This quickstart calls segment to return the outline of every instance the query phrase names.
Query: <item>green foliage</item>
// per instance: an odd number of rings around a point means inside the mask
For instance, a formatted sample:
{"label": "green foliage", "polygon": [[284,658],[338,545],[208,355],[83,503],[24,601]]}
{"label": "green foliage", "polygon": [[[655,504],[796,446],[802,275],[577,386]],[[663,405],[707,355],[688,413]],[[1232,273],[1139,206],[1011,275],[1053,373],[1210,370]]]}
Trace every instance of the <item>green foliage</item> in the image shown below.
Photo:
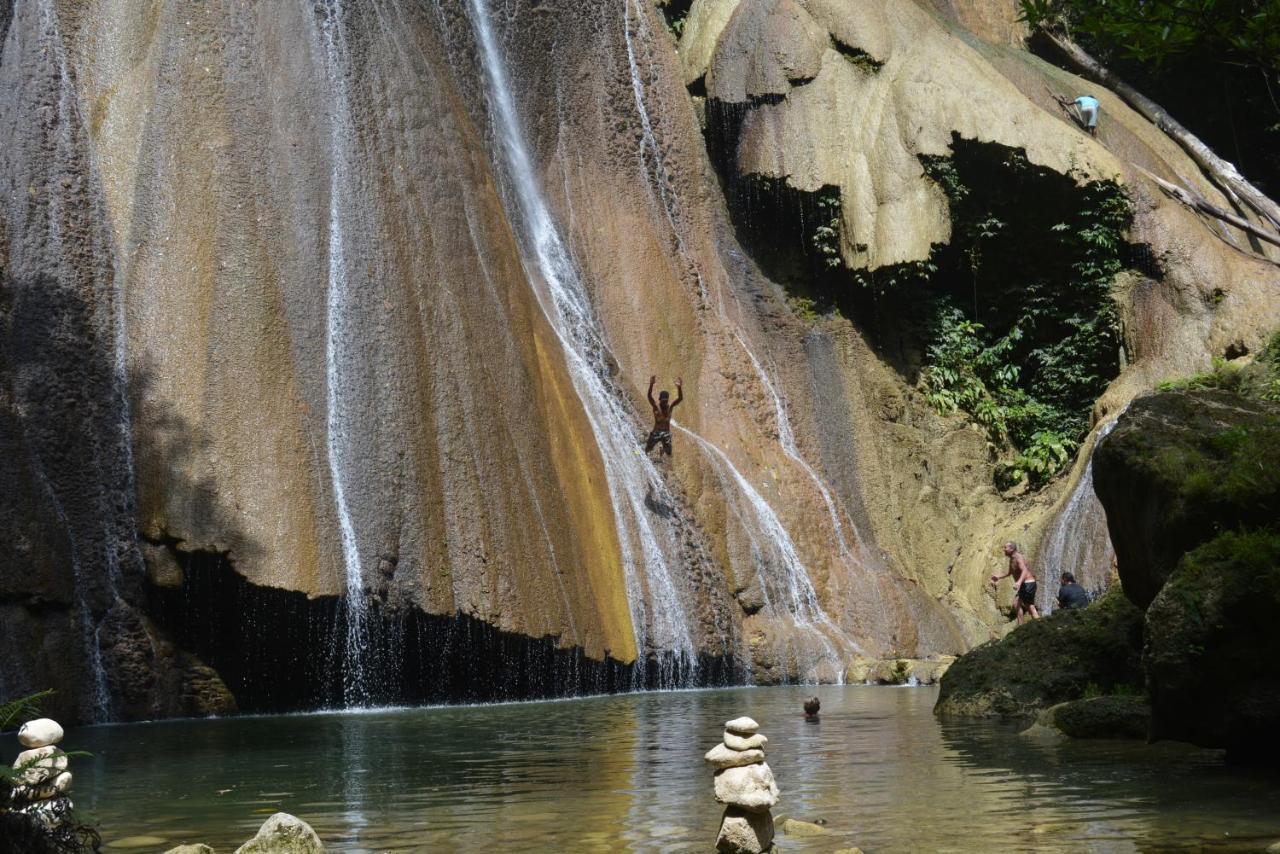
{"label": "green foliage", "polygon": [[659,5],[668,27],[677,41],[682,37],[684,26],[692,4],[691,0],[667,0],[667,2]]}
{"label": "green foliage", "polygon": [[820,215],[820,223],[814,230],[810,238],[814,248],[828,269],[837,269],[844,265],[840,250],[841,220],[841,202],[838,188],[833,186],[825,186],[819,191],[816,202]]}
{"label": "green foliage", "polygon": [[1280,65],[1280,0],[1020,0],[1022,18],[1034,27],[1069,30],[1127,59],[1158,64],[1171,58],[1191,54],[1250,66],[1273,76]]}
{"label": "green foliage", "polygon": [[909,680],[910,676],[910,665],[908,661],[900,659],[895,662],[892,669],[888,675],[888,680],[887,684],[898,685],[906,684]]}
{"label": "green foliage", "polygon": [[817,302],[813,298],[795,295],[787,297],[787,302],[793,314],[802,319],[809,322],[813,322],[819,319],[821,315]]}
{"label": "green foliage", "polygon": [[1162,392],[1210,389],[1219,389],[1229,391],[1248,397],[1274,402],[1280,402],[1280,330],[1277,330],[1251,363],[1245,364],[1214,358],[1211,371],[1188,377],[1164,381],[1158,384],[1157,390]]}
{"label": "green foliage", "polygon": [[19,725],[42,715],[40,703],[55,693],[51,690],[46,690],[33,695],[12,700],[0,704],[0,732],[8,731],[14,729]]}
{"label": "green foliage", "polygon": [[[997,481],[1004,489],[1023,482],[1040,486],[1068,465],[1087,429],[1091,404],[1118,370],[1118,320],[1110,291],[1115,275],[1124,269],[1125,231],[1132,220],[1132,204],[1115,182],[1093,181],[1078,187],[1056,186],[1019,151],[994,147],[981,152],[969,151],[963,161],[957,158],[921,158],[924,169],[950,201],[953,227],[952,249],[959,275],[934,289],[933,316],[921,379],[926,398],[941,414],[963,411],[986,429],[991,441],[1008,456],[997,470]],[[1031,200],[1046,207],[1036,211]],[[978,322],[979,313],[991,322]]]}

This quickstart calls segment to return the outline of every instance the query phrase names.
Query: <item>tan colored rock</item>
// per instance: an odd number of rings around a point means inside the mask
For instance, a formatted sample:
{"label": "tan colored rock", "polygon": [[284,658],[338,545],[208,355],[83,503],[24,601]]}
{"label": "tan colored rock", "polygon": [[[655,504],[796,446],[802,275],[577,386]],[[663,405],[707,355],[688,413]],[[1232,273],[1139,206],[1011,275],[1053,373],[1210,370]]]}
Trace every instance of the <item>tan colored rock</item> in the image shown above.
{"label": "tan colored rock", "polygon": [[723,734],[723,744],[731,750],[740,751],[760,750],[764,748],[768,741],[768,737],[758,733],[749,737],[744,737],[727,730]]}
{"label": "tan colored rock", "polygon": [[725,729],[730,732],[741,736],[748,737],[756,733],[759,729],[759,724],[750,717],[742,716],[726,722]]}
{"label": "tan colored rock", "polygon": [[263,823],[255,837],[237,849],[236,854],[320,854],[325,850],[321,841],[314,831],[305,821],[289,814],[281,812],[272,815]]}
{"label": "tan colored rock", "polygon": [[163,854],[216,854],[216,850],[207,845],[200,843],[195,844],[184,844],[169,849]]}
{"label": "tan colored rock", "polygon": [[[826,29],[817,23],[801,5],[793,0],[778,0],[770,3],[747,2],[739,5],[721,34],[707,75],[706,88],[711,97],[736,104],[752,97],[787,94],[795,81],[799,86],[819,75],[830,39]],[[758,50],[761,42],[770,45],[769,51]]]}
{"label": "tan colored rock", "polygon": [[718,802],[756,812],[767,811],[778,802],[779,791],[774,776],[767,763],[759,763],[746,766],[730,768],[715,772],[715,795]]}
{"label": "tan colored rock", "polygon": [[57,722],[47,718],[42,718],[25,722],[18,731],[18,740],[25,748],[41,748],[60,743],[64,736],[64,730]]}
{"label": "tan colored rock", "polygon": [[724,811],[715,849],[722,854],[760,854],[771,849],[774,836],[774,822],[769,812],[754,812],[731,806]]}
{"label": "tan colored rock", "polygon": [[763,751],[756,749],[737,750],[730,748],[724,744],[718,744],[704,755],[704,760],[717,769],[722,769],[743,766],[765,761]]}
{"label": "tan colored rock", "polygon": [[818,824],[785,817],[780,823],[780,829],[784,835],[799,837],[809,837],[825,835],[831,833],[828,829]]}

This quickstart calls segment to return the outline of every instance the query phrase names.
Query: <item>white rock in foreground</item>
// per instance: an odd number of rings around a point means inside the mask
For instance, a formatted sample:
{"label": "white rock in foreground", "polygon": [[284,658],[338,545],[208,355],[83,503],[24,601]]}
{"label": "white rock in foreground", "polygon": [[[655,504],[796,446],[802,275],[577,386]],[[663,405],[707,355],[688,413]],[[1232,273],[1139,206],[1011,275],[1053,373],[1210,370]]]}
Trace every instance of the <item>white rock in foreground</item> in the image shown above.
{"label": "white rock in foreground", "polygon": [[64,733],[63,729],[57,722],[47,718],[41,718],[26,722],[19,730],[18,735],[19,743],[28,748],[38,748],[57,744],[62,740]]}
{"label": "white rock in foreground", "polygon": [[741,751],[756,750],[762,749],[768,742],[768,738],[762,734],[756,734],[749,737],[745,737],[726,730],[723,736],[723,744],[731,750]]}
{"label": "white rock in foreground", "polygon": [[726,722],[725,729],[739,735],[748,736],[755,734],[759,728],[759,724],[749,717],[743,716]]}
{"label": "white rock in foreground", "polygon": [[12,767],[16,769],[24,769],[18,776],[19,782],[28,785],[38,785],[56,776],[67,768],[68,761],[66,756],[57,746],[48,745],[23,751],[18,755]]}
{"label": "white rock in foreground", "polygon": [[314,831],[305,821],[286,813],[280,812],[269,817],[259,830],[256,836],[237,849],[236,854],[321,854],[324,850],[324,846]]}
{"label": "white rock in foreground", "polygon": [[719,744],[704,755],[704,760],[719,770],[764,762],[764,753],[760,750],[749,749],[745,750],[739,750],[731,749],[723,744]]}
{"label": "white rock in foreground", "polygon": [[777,803],[779,792],[773,773],[766,762],[739,767],[735,767],[716,772],[715,777],[715,794],[717,802],[740,807],[751,812],[765,812]]}
{"label": "white rock in foreground", "polygon": [[726,811],[722,819],[716,850],[722,854],[760,854],[769,850],[774,838],[774,828],[772,816],[767,812],[757,813],[730,806]]}

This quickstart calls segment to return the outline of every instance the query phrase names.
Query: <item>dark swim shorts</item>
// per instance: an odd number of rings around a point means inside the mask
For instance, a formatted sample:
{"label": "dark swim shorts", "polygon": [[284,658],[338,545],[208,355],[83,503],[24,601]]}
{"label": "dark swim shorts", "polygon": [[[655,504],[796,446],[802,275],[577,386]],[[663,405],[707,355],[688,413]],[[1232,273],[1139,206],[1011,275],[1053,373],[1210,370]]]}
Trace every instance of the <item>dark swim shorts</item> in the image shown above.
{"label": "dark swim shorts", "polygon": [[655,445],[661,444],[663,453],[670,456],[672,452],[672,437],[670,431],[660,430],[654,430],[649,435],[645,445],[645,453],[651,452]]}
{"label": "dark swim shorts", "polygon": [[1034,604],[1037,587],[1036,582],[1024,582],[1019,589],[1018,596],[1019,600],[1025,605],[1030,605]]}

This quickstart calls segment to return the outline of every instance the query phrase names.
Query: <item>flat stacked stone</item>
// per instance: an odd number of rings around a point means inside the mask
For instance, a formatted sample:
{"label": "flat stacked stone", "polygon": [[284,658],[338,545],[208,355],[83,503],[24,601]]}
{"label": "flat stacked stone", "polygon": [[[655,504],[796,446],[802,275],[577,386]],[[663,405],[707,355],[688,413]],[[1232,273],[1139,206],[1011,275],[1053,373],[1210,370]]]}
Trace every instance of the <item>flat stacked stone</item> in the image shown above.
{"label": "flat stacked stone", "polygon": [[777,803],[779,792],[773,773],[764,759],[764,748],[769,739],[758,731],[759,725],[749,717],[739,717],[726,723],[722,742],[705,754],[704,759],[715,768],[714,787],[717,801],[726,805],[717,842],[717,851],[727,854],[761,854],[772,849],[774,830],[771,808]]}
{"label": "flat stacked stone", "polygon": [[20,744],[27,749],[20,752],[12,766],[18,773],[11,797],[15,812],[23,812],[38,818],[47,826],[54,827],[62,822],[71,809],[71,801],[65,796],[71,787],[72,775],[67,769],[68,761],[66,754],[57,746],[64,734],[62,727],[51,719],[43,718],[27,722],[19,730],[18,737]]}

